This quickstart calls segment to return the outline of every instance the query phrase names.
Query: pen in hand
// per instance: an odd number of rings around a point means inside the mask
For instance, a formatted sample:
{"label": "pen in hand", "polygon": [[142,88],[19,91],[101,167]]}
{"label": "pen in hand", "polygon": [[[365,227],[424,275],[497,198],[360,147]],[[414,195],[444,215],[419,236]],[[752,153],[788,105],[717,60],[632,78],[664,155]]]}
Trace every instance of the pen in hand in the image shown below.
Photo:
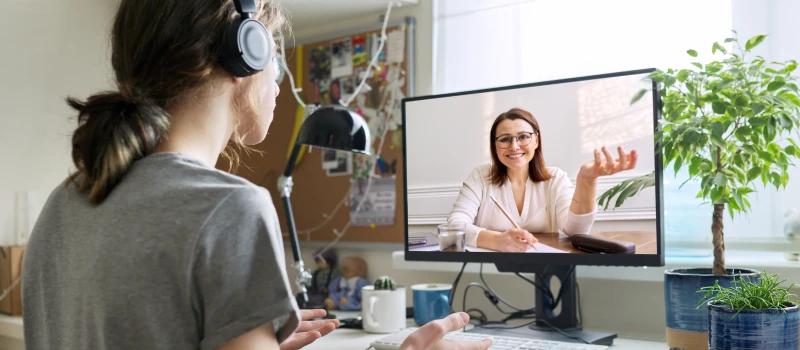
{"label": "pen in hand", "polygon": [[[490,197],[498,207],[503,213],[511,222],[514,226],[515,228],[520,229],[522,229],[521,228],[509,214],[500,204],[494,197],[493,195],[490,195]],[[534,250],[538,251],[533,242],[526,242],[531,244],[530,245]]]}

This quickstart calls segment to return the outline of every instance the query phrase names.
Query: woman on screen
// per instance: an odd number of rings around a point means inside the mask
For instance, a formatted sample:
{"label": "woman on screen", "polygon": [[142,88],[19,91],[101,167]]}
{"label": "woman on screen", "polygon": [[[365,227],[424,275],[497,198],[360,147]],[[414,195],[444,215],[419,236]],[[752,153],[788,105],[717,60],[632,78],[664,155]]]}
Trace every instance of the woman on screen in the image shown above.
{"label": "woman on screen", "polygon": [[[504,252],[525,252],[537,240],[530,232],[562,232],[568,235],[589,233],[596,214],[596,190],[598,177],[612,175],[635,167],[638,155],[635,150],[628,153],[618,146],[619,158],[615,159],[606,147],[594,151],[594,158],[581,166],[575,184],[570,181],[566,172],[556,167],[547,167],[543,156],[541,132],[537,121],[530,112],[515,107],[497,117],[491,127],[489,144],[493,162],[476,167],[465,181],[448,219],[448,223],[461,223],[466,225],[466,245]],[[503,213],[502,209],[509,214],[511,219]]]}

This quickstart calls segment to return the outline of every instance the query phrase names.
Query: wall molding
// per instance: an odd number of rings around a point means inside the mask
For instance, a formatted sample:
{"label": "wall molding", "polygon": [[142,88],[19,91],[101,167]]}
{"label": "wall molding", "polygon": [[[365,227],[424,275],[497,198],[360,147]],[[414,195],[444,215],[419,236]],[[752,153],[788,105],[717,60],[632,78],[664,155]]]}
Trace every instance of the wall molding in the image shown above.
{"label": "wall molding", "polygon": [[[462,183],[437,186],[421,186],[408,189],[408,207],[409,213],[408,225],[436,225],[445,223],[450,211],[462,188]],[[595,221],[656,220],[656,211],[654,205],[654,190],[647,193],[643,192],[638,196],[629,199],[625,207],[604,211],[600,207]],[[603,193],[622,181],[638,176],[638,175],[613,176],[598,179],[598,193]],[[570,179],[574,183],[576,179]]]}

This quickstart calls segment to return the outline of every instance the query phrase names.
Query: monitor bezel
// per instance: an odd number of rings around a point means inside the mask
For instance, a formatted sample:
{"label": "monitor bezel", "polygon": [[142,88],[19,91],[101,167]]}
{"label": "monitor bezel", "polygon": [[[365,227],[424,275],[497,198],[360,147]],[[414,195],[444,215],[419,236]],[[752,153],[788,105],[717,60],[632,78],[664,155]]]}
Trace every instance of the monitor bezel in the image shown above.
{"label": "monitor bezel", "polygon": [[[554,80],[505,86],[483,89],[440,94],[403,98],[402,103],[402,122],[401,127],[403,143],[403,171],[405,248],[405,261],[459,262],[475,262],[534,265],[575,265],[598,266],[665,266],[665,245],[663,215],[663,185],[662,176],[663,169],[662,158],[659,152],[660,140],[655,141],[655,170],[657,254],[563,254],[559,253],[541,254],[527,254],[523,255],[497,252],[434,252],[410,251],[408,241],[409,234],[408,213],[408,172],[407,161],[406,104],[409,102],[524,88],[634,75],[648,74],[654,72],[655,68],[634,70]],[[652,80],[653,116],[654,136],[659,127],[659,119],[661,119],[661,98],[658,84]]]}

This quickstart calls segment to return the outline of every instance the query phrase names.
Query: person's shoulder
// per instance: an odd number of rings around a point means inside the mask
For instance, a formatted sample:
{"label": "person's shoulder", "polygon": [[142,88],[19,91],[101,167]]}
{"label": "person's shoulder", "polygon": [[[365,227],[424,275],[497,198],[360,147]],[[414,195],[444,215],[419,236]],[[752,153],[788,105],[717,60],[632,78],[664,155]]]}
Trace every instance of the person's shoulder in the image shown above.
{"label": "person's shoulder", "polygon": [[475,167],[472,171],[470,175],[470,178],[489,180],[488,179],[491,173],[492,166],[491,161],[487,163],[481,164]]}
{"label": "person's shoulder", "polygon": [[178,190],[201,193],[205,198],[212,197],[214,193],[225,198],[235,192],[251,193],[250,197],[257,200],[265,195],[269,198],[268,192],[264,187],[258,186],[239,176],[214,168],[209,167],[197,160],[189,156],[177,153],[158,153],[146,157],[138,161],[131,170],[130,176],[144,179],[160,177],[159,182],[162,186]]}
{"label": "person's shoulder", "polygon": [[567,172],[562,169],[558,167],[550,166],[546,167],[546,168],[548,172],[551,176],[546,182],[551,184],[554,183],[558,183],[565,180],[566,178],[568,181],[568,176]]}

